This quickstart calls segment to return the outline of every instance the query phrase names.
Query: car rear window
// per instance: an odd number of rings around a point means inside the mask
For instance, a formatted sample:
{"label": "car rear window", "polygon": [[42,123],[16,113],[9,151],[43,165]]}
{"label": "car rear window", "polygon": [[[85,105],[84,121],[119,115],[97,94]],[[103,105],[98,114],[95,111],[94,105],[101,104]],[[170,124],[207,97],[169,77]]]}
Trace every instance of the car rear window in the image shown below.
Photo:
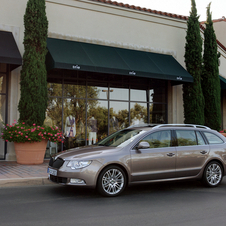
{"label": "car rear window", "polygon": [[221,144],[225,142],[221,139],[221,138],[214,134],[209,132],[204,132],[204,134],[206,137],[210,145],[211,144]]}

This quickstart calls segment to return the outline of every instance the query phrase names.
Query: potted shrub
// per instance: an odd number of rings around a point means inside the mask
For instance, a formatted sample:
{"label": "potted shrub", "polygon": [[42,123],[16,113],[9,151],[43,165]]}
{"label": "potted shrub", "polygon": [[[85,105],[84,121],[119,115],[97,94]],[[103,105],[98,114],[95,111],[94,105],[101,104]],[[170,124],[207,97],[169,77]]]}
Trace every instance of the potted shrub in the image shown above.
{"label": "potted shrub", "polygon": [[63,136],[59,128],[55,126],[52,127],[43,125],[44,126],[37,126],[35,123],[31,126],[25,124],[25,122],[20,123],[15,121],[12,125],[7,124],[3,127],[2,131],[1,136],[6,142],[14,142],[15,150],[18,163],[23,164],[39,164],[43,163],[46,147],[48,141],[58,143],[62,141]]}

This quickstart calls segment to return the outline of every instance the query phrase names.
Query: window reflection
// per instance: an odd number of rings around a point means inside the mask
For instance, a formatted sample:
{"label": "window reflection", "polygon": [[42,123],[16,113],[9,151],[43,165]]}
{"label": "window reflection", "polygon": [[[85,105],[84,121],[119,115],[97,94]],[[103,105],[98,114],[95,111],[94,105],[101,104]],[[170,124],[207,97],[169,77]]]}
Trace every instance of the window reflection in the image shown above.
{"label": "window reflection", "polygon": [[66,98],[68,99],[64,99],[64,112],[63,116],[64,120],[63,131],[64,129],[65,143],[66,149],[68,149],[85,145],[85,123],[86,107],[86,103],[84,99],[80,99]]}
{"label": "window reflection", "polygon": [[156,88],[150,89],[150,100],[149,100],[150,102],[161,103],[166,102],[166,95],[165,90],[166,92],[165,88],[161,87],[160,88]]}
{"label": "window reflection", "polygon": [[125,128],[129,126],[129,115],[128,102],[121,102],[111,101],[110,104],[110,115],[109,124],[110,122],[109,129],[109,133],[111,134],[117,131]]}
{"label": "window reflection", "polygon": [[124,100],[128,101],[129,99],[129,89],[117,88],[110,88],[109,92],[110,94],[110,99],[119,100]]}
{"label": "window reflection", "polygon": [[4,75],[1,76],[0,74],[0,93],[6,93],[6,82],[5,75],[3,76]]}
{"label": "window reflection", "polygon": [[130,105],[130,115],[131,125],[135,125],[140,124],[148,123],[147,110],[147,103],[133,103],[133,101]]}
{"label": "window reflection", "polygon": [[[47,106],[46,117],[44,123],[45,125],[52,126],[58,126],[61,130],[62,126],[62,98],[49,98],[48,107]],[[53,154],[58,152],[61,151],[61,144],[57,144],[53,142],[48,142],[47,146],[46,155],[44,156],[48,157]]]}
{"label": "window reflection", "polygon": [[197,136],[198,145],[205,145],[205,142],[201,134],[199,133],[201,132],[196,132]]}
{"label": "window reflection", "polygon": [[196,134],[195,136],[195,131],[189,131],[181,130],[177,130],[176,133],[178,142],[178,146],[186,146],[197,145]]}
{"label": "window reflection", "polygon": [[130,90],[131,94],[131,101],[147,101],[146,90],[140,90],[132,89]]}
{"label": "window reflection", "polygon": [[47,85],[48,95],[51,96],[57,96],[61,97],[62,95],[62,84],[54,83],[48,83]]}
{"label": "window reflection", "polygon": [[205,135],[210,145],[211,144],[220,144],[225,142],[223,141],[221,141],[223,140],[216,135],[208,132],[204,132]]}
{"label": "window reflection", "polygon": [[87,114],[87,144],[92,145],[90,144],[94,144],[98,141],[102,139],[107,136],[108,132],[108,102],[106,101],[94,101],[96,102],[88,105]]}
{"label": "window reflection", "polygon": [[[86,77],[82,74],[77,74],[76,78],[73,73],[70,78],[66,76],[64,79],[50,79],[51,83],[48,83],[49,104],[45,123],[51,123],[62,128],[65,138],[64,149],[67,149],[96,143],[108,135],[122,129],[126,128],[130,125],[149,123],[166,123],[166,83],[148,79],[132,78],[126,79],[118,75],[112,75],[112,80],[102,74],[95,74],[95,81],[93,74],[88,73]],[[111,81],[110,83],[104,81]]]}
{"label": "window reflection", "polygon": [[[97,99],[108,99],[109,95],[108,88],[107,84],[105,84],[102,86],[90,86],[90,84],[88,84],[87,89],[87,96],[88,98]],[[105,85],[107,86],[104,86]]]}
{"label": "window reflection", "polygon": [[150,106],[150,123],[162,124],[166,123],[166,104],[156,104],[151,103]]}
{"label": "window reflection", "polygon": [[155,148],[170,147],[171,145],[171,132],[168,130],[164,131],[162,131],[153,133],[144,138],[142,141],[145,141],[149,143],[150,147],[151,148]]}
{"label": "window reflection", "polygon": [[86,86],[84,85],[67,84],[66,84],[64,84],[64,96],[67,97],[81,98],[85,98],[86,96]]}

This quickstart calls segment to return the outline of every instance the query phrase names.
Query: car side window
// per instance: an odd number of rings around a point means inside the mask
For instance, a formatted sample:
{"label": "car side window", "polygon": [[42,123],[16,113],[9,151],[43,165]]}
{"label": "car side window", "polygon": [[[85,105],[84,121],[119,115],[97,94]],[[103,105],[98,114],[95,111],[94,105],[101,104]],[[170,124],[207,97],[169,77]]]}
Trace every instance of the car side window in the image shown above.
{"label": "car side window", "polygon": [[204,132],[204,134],[206,137],[210,145],[211,144],[221,144],[225,142],[221,139],[221,138],[214,134],[209,132]]}
{"label": "car side window", "polygon": [[151,148],[155,148],[170,147],[171,145],[171,131],[169,130],[163,130],[165,131],[161,131],[152,133],[141,140],[144,141],[145,141],[149,143],[150,147]]}
{"label": "car side window", "polygon": [[178,146],[186,146],[197,145],[197,143],[195,131],[189,130],[176,130],[176,134],[178,143]]}
{"label": "car side window", "polygon": [[205,142],[201,134],[199,133],[201,132],[196,131],[197,137],[198,145],[205,145]]}

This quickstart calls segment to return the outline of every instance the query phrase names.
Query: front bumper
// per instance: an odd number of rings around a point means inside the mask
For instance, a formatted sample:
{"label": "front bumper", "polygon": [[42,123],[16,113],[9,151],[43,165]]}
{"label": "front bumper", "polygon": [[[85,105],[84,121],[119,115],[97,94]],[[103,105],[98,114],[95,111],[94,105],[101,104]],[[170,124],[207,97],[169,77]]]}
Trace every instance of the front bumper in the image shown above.
{"label": "front bumper", "polygon": [[[81,169],[72,169],[68,167],[67,166],[68,161],[63,161],[62,164],[52,164],[52,166],[49,166],[50,172],[49,176],[49,180],[55,183],[66,185],[79,186],[94,187],[92,188],[96,187],[96,182],[100,171],[103,165],[99,162],[94,160],[89,166]],[[54,170],[54,175],[53,173]]]}

